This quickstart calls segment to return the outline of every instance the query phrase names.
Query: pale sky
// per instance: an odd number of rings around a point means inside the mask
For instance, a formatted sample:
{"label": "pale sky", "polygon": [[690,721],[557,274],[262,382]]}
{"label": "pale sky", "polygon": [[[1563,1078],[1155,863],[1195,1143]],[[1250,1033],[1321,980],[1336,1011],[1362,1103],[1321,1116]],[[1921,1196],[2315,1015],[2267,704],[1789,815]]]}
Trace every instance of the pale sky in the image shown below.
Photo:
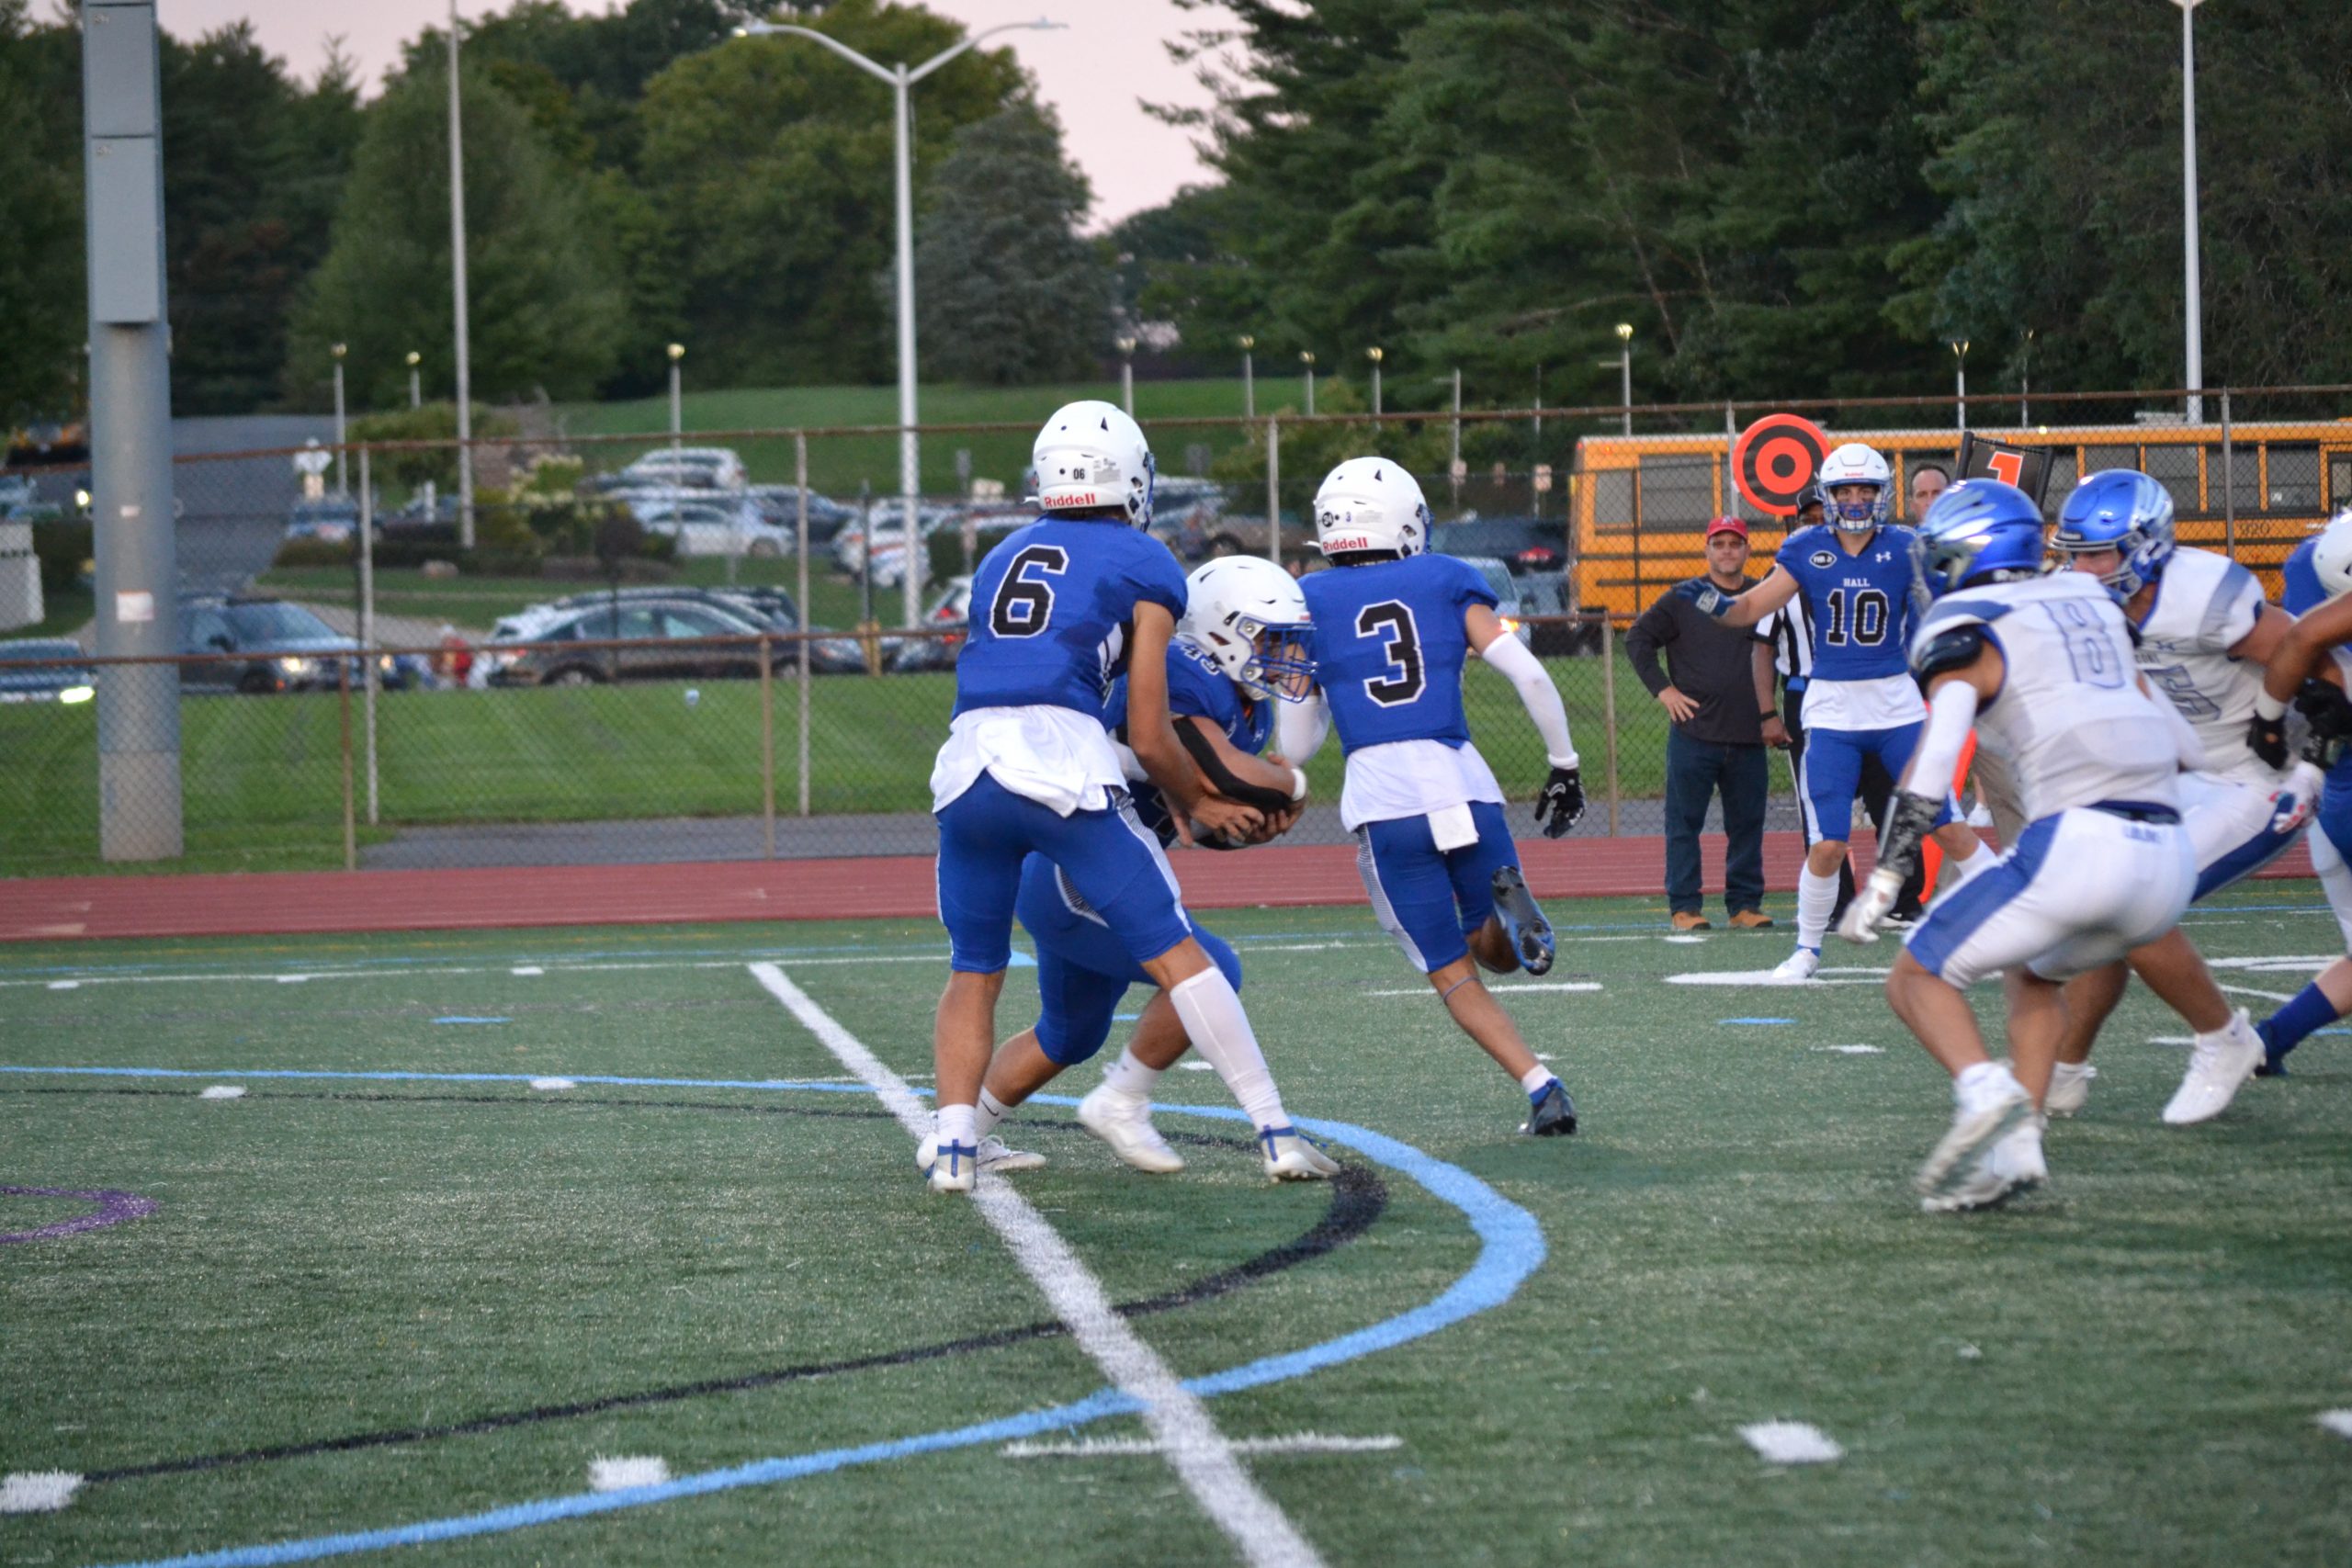
{"label": "pale sky", "polygon": [[[1061,118],[1069,150],[1092,183],[1096,201],[1091,226],[1097,229],[1164,201],[1182,185],[1211,180],[1192,149],[1190,135],[1145,115],[1140,100],[1206,107],[1209,95],[1167,56],[1162,42],[1217,20],[1216,13],[1183,12],[1170,0],[923,0],[931,10],[963,21],[970,30],[1044,17],[1068,24],[1065,31],[1006,33],[987,45],[1011,47]],[[157,0],[162,28],[184,40],[244,17],[252,20],[261,43],[306,81],[322,65],[329,35],[339,35],[372,95],[405,41],[448,15],[445,0]],[[460,17],[472,17],[506,8],[503,0],[459,0]],[[575,11],[615,9],[614,0],[566,0]],[[877,98],[877,113],[887,113],[887,98]]]}

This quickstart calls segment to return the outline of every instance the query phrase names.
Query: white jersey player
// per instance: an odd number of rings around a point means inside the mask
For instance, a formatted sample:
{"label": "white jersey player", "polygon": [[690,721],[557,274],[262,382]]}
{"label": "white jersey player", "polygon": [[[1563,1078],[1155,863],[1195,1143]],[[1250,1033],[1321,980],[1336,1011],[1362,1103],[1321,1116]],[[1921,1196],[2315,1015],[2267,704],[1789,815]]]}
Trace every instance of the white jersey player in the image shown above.
{"label": "white jersey player", "polygon": [[[2139,671],[2198,735],[2205,763],[2179,781],[2184,821],[2195,848],[2199,874],[2194,897],[2199,899],[2269,864],[2292,845],[2318,799],[2320,776],[2307,762],[2283,772],[2256,755],[2248,739],[2266,664],[2293,622],[2285,612],[2268,604],[2252,573],[2222,555],[2175,545],[2173,502],[2162,485],[2138,470],[2113,469],[2089,475],[2065,502],[2049,547],[2114,592],[2135,629]],[[2093,1042],[2127,985],[2125,966],[2119,963],[2079,977],[2066,987],[2067,1022],[2047,1104],[2052,1113],[2072,1114],[2085,1103],[2094,1071],[2087,1064]],[[2254,1065],[2227,1051],[2192,1062],[2188,1077],[2163,1115],[2166,1122],[2184,1125],[2219,1114]]]}
{"label": "white jersey player", "polygon": [[[1886,987],[1891,1006],[1956,1081],[1954,1122],[1917,1176],[1924,1207],[1932,1211],[1984,1207],[2045,1179],[2037,1106],[2046,1089],[2064,1015],[2059,987],[2066,978],[2168,942],[2196,883],[2193,845],[2182,825],[2175,780],[2182,765],[2202,761],[2193,732],[2149,693],[2134,670],[2131,634],[2110,594],[2084,574],[2041,575],[2043,520],[2030,497],[1999,481],[1969,481],[1945,492],[1922,524],[1923,580],[1936,598],[1911,641],[1912,666],[1929,693],[1929,719],[1892,807],[1885,852],[1839,928],[1849,940],[1871,941],[1937,813],[1969,729],[2012,767],[2030,824],[1993,869],[1932,904],[1893,969]],[[2253,1035],[2243,1014],[2231,1014],[2192,949],[2142,971],[2203,1033]],[[1991,1061],[1964,989],[1996,971],[2007,976],[2010,1064]]]}

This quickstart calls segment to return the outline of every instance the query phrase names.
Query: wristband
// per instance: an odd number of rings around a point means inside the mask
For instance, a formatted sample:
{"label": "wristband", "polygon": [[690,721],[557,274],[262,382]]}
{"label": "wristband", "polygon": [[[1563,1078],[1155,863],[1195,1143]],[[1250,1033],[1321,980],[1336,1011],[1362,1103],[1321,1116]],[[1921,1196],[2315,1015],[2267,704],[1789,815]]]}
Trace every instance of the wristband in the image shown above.
{"label": "wristband", "polygon": [[1778,710],[1773,708],[1765,708],[1758,713],[1759,721],[1771,721],[1782,717]]}
{"label": "wristband", "polygon": [[2284,716],[2286,710],[2286,702],[2273,696],[2265,689],[2258,692],[2256,699],[2255,709],[2256,716],[2267,721],[2277,721]]}
{"label": "wristband", "polygon": [[1294,766],[1291,770],[1293,781],[1291,795],[1291,799],[1295,802],[1304,800],[1308,793],[1308,782],[1303,769]]}

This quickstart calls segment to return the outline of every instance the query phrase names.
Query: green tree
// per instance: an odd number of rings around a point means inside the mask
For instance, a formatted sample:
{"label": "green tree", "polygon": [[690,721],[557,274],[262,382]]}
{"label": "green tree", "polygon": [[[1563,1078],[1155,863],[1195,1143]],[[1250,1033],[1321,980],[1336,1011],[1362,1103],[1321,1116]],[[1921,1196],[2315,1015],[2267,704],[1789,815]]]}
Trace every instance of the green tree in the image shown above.
{"label": "green tree", "polygon": [[[601,243],[590,228],[591,191],[587,175],[551,154],[522,109],[492,85],[487,72],[468,65],[462,82],[472,389],[482,400],[589,396],[615,366],[622,297]],[[334,224],[333,250],[306,289],[295,316],[284,380],[289,398],[314,406],[332,344],[346,343],[353,399],[361,408],[405,399],[407,351],[423,352],[426,381],[447,386],[453,378],[447,76],[422,65],[400,78],[367,113],[366,128]]]}
{"label": "green tree", "polygon": [[0,189],[7,193],[0,255],[0,322],[5,322],[6,344],[0,351],[0,431],[34,418],[73,413],[79,395],[80,351],[86,318],[83,260],[78,39],[64,26],[36,26],[27,20],[25,0],[0,0]]}
{"label": "green tree", "polygon": [[1102,248],[1077,232],[1091,199],[1086,178],[1064,158],[1058,127],[1049,115],[1023,105],[960,130],[952,153],[939,165],[920,225],[915,257],[922,360],[928,374],[967,381],[1005,385],[1078,378],[1092,371],[1107,346],[1112,321],[1113,276]]}

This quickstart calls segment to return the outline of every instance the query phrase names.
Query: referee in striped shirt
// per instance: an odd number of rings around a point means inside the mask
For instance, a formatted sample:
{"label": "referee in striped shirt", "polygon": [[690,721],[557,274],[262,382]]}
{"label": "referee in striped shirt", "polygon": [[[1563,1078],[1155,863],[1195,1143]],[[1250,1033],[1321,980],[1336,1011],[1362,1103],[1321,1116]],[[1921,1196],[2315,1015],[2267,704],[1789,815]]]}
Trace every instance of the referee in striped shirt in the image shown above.
{"label": "referee in striped shirt", "polygon": [[[1787,750],[1792,781],[1800,777],[1804,737],[1801,716],[1804,697],[1813,667],[1813,636],[1804,595],[1800,593],[1781,609],[1768,614],[1755,626],[1752,661],[1763,739],[1770,746]],[[1860,794],[1874,825],[1883,829],[1895,781],[1874,754],[1863,756]],[[1895,921],[1914,921],[1922,914],[1923,871],[1916,870],[1902,888],[1890,918]],[[1818,487],[1807,490],[1790,531],[1821,523],[1825,505]],[[1831,919],[1834,926],[1854,894],[1851,865],[1841,860],[1838,874],[1838,896]],[[1779,704],[1773,700],[1776,676],[1782,691]]]}

